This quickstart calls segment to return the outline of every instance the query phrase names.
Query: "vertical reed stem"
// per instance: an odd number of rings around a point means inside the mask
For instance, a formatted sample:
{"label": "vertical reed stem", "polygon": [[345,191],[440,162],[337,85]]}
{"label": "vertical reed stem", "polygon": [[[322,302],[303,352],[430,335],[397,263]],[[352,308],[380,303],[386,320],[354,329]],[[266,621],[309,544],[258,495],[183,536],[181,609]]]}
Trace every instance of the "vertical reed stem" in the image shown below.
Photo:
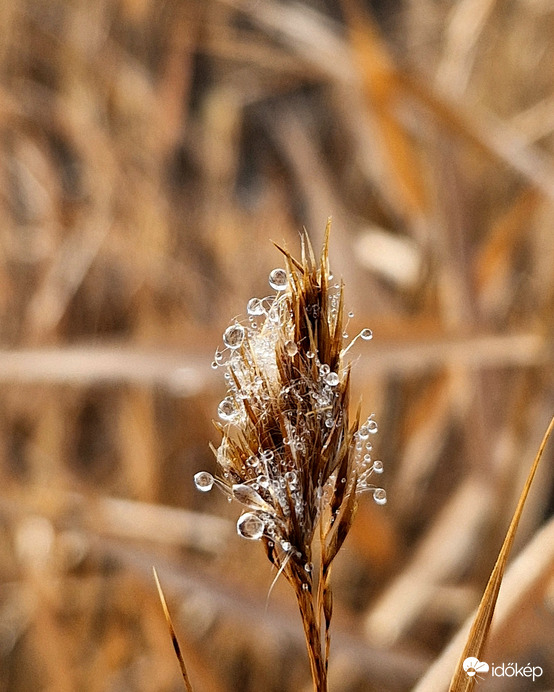
{"label": "vertical reed stem", "polygon": [[314,692],[327,692],[327,665],[322,652],[321,635],[320,631],[319,620],[316,615],[312,598],[312,594],[310,590],[296,590],[296,594],[303,625],[310,664],[313,683]]}

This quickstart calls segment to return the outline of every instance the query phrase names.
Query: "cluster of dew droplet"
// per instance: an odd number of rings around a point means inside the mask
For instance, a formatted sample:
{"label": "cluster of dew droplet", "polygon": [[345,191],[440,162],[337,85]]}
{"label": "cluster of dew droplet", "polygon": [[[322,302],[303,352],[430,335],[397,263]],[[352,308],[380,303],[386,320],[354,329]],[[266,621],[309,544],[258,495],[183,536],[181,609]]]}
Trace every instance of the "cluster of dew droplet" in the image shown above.
{"label": "cluster of dew droplet", "polygon": [[373,493],[373,498],[376,503],[382,505],[386,503],[386,492],[383,488],[377,487],[370,482],[370,477],[374,474],[381,474],[383,471],[383,463],[379,460],[373,460],[371,456],[372,445],[369,440],[370,436],[378,432],[378,426],[372,413],[354,435],[354,454],[353,463],[357,471],[356,489],[356,493],[360,493],[370,491]]}
{"label": "cluster of dew droplet", "polygon": [[266,450],[257,455],[251,455],[244,463],[245,482],[227,485],[204,470],[194,476],[196,487],[200,490],[207,493],[215,484],[222,489],[229,499],[238,501],[247,511],[240,516],[237,525],[238,534],[245,538],[256,540],[264,536],[280,544],[281,549],[288,553],[292,545],[282,537],[286,534],[284,522],[293,510],[300,519],[304,510],[297,471],[287,466],[284,457],[277,455],[271,450]]}
{"label": "cluster of dew droplet", "polygon": [[[290,400],[310,398],[322,434],[330,440],[334,427],[342,424],[343,413],[337,403],[341,373],[332,371],[328,364],[320,362],[316,353],[308,351],[306,357],[313,360],[318,377],[306,377],[281,388],[278,381],[276,344],[283,336],[283,327],[291,321],[286,293],[288,278],[286,269],[276,268],[269,274],[269,284],[276,291],[275,295],[250,299],[247,304],[248,322],[243,324],[236,320],[223,333],[224,350],[216,350],[212,368],[226,368],[227,394],[218,406],[218,416],[225,423],[240,427],[247,421],[243,399],[262,403],[277,394]],[[236,500],[247,509],[238,519],[237,532],[245,538],[256,540],[264,536],[280,545],[285,552],[291,550],[291,543],[283,538],[286,533],[283,523],[294,511],[298,523],[302,526],[305,500],[302,496],[300,478],[302,456],[313,442],[314,427],[296,413],[293,405],[284,415],[287,434],[282,443],[290,448],[288,455],[284,450],[259,450],[244,461],[244,483],[230,484],[228,443],[225,437],[217,451],[217,460],[226,482],[221,481],[204,470],[194,476],[196,487],[206,493],[216,484],[232,500]],[[371,460],[371,444],[367,439],[378,430],[372,414],[355,434],[353,444],[353,464],[357,471],[356,487],[349,490],[358,493],[372,490],[374,500],[379,504],[386,504],[386,493],[369,482],[370,475],[383,471],[382,462]],[[337,324],[341,286],[335,283],[329,295],[329,324],[332,332]],[[324,488],[315,489],[319,498],[330,496],[337,480],[333,474]],[[284,351],[291,359],[299,352],[298,344],[291,338],[284,341]],[[366,327],[341,352],[341,358],[358,339],[371,340],[372,332]]]}
{"label": "cluster of dew droplet", "polygon": [[386,491],[370,482],[370,477],[374,474],[381,474],[383,470],[383,463],[379,460],[373,460],[371,454],[373,447],[369,438],[378,432],[378,426],[372,413],[353,435],[351,457],[352,466],[356,473],[353,480],[345,477],[337,478],[336,474],[331,474],[324,488],[320,489],[318,495],[325,503],[332,498],[337,483],[350,483],[346,493],[360,494],[364,492],[371,492],[374,500],[377,504],[384,505],[387,501]]}
{"label": "cluster of dew droplet", "polygon": [[[245,422],[245,411],[241,401],[246,398],[264,402],[272,396],[271,385],[277,382],[278,372],[275,347],[287,310],[284,292],[288,284],[286,270],[277,267],[270,274],[269,280],[270,286],[276,290],[276,294],[262,298],[251,298],[247,304],[248,323],[242,324],[236,321],[227,328],[223,335],[224,349],[217,349],[211,367],[215,369],[222,367],[226,369],[227,394],[218,407],[218,416],[224,423],[232,423],[239,426]],[[292,339],[286,346],[287,353],[294,356],[298,348]]]}

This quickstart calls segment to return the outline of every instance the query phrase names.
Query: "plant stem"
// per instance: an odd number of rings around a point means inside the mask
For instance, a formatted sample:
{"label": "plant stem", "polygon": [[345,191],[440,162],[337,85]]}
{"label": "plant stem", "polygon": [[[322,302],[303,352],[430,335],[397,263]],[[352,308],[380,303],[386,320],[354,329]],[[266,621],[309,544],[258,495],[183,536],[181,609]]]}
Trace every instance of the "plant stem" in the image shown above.
{"label": "plant stem", "polygon": [[310,663],[314,692],[327,692],[327,664],[322,652],[321,637],[319,622],[314,607],[312,594],[311,590],[296,590],[296,594],[305,634],[308,656]]}

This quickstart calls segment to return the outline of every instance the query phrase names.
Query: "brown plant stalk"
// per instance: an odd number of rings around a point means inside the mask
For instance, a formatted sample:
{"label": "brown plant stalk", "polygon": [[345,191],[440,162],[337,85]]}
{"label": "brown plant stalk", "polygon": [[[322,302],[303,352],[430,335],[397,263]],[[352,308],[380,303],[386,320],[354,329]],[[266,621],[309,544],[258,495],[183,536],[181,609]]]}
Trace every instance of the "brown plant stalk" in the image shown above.
{"label": "brown plant stalk", "polygon": [[360,493],[370,491],[378,504],[386,503],[385,491],[371,484],[370,475],[382,472],[382,462],[372,460],[370,437],[378,429],[372,415],[361,424],[359,410],[351,422],[349,414],[350,366],[344,357],[355,339],[369,340],[373,334],[366,328],[346,346],[343,333],[343,283],[334,283],[329,268],[328,249],[330,225],[328,221],[321,258],[317,262],[309,238],[303,233],[301,260],[297,260],[285,249],[278,246],[287,266],[272,270],[269,281],[276,294],[262,299],[252,298],[248,303],[249,322],[230,324],[223,336],[225,350],[217,351],[213,367],[225,367],[229,392],[217,408],[221,422],[214,423],[222,435],[221,445],[214,451],[220,471],[218,478],[202,470],[194,476],[197,487],[205,492],[216,485],[245,508],[237,523],[237,532],[245,538],[261,541],[272,564],[290,583],[296,596],[304,629],[315,692],[327,691],[327,672],[329,653],[329,629],[332,615],[331,566],[350,529]]}

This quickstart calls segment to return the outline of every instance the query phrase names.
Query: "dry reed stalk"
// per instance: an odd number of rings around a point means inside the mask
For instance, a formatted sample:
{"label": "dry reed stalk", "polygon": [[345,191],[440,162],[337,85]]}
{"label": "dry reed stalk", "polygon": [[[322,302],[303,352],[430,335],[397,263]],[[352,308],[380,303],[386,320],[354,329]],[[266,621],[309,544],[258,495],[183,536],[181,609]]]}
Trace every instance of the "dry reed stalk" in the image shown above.
{"label": "dry reed stalk", "polygon": [[179,662],[181,673],[185,687],[186,692],[193,692],[193,690],[186,668],[178,640],[176,636],[174,628],[167,604],[164,593],[162,589],[156,569],[154,567],[153,572],[157,589],[170,635],[173,645],[175,653]]}
{"label": "dry reed stalk", "polygon": [[[510,626],[510,621],[521,617],[521,600],[530,598],[529,591],[544,579],[551,571],[552,551],[544,546],[550,540],[543,538],[552,532],[552,521],[541,530],[508,570],[506,580],[505,575],[507,564],[524,507],[541,459],[554,427],[554,419],[552,417],[530,469],[499,553],[478,607],[422,678],[417,684],[413,692],[425,692],[441,688],[446,685],[446,679],[453,667],[456,654],[461,650],[448,688],[450,692],[469,692],[488,669],[488,664],[480,661],[492,630]],[[504,580],[509,583],[502,588],[510,594],[503,606],[504,611],[491,628],[500,590]],[[519,613],[512,605],[519,599]]]}
{"label": "dry reed stalk", "polygon": [[[237,522],[237,532],[245,538],[262,541],[269,559],[294,589],[303,624],[315,692],[326,691],[332,609],[331,566],[351,527],[360,493],[370,491],[378,504],[386,503],[386,492],[370,483],[370,475],[382,472],[382,462],[372,460],[370,438],[378,429],[372,415],[361,424],[359,408],[353,422],[349,417],[350,364],[344,358],[350,346],[343,347],[343,284],[332,283],[328,257],[330,224],[328,220],[321,258],[317,263],[307,234],[302,235],[302,258],[298,262],[287,250],[277,246],[286,260],[286,269],[273,269],[269,283],[277,292],[272,297],[248,301],[249,325],[234,322],[224,333],[225,352],[217,351],[214,367],[225,366],[228,391],[218,410],[222,423],[215,423],[223,438],[215,453],[221,475],[217,478],[202,470],[194,477],[198,489],[208,491],[215,485],[246,509]],[[373,334],[366,328],[357,336],[368,341]]]}
{"label": "dry reed stalk", "polygon": [[[480,658],[488,638],[499,592],[508,560],[524,507],[540,461],[549,438],[554,428],[554,416],[550,422],[530,470],[506,535],[479,606],[464,648],[461,654],[449,688],[449,692],[468,692],[474,688],[480,668],[474,666],[481,666]],[[485,669],[488,673],[488,663]]]}

